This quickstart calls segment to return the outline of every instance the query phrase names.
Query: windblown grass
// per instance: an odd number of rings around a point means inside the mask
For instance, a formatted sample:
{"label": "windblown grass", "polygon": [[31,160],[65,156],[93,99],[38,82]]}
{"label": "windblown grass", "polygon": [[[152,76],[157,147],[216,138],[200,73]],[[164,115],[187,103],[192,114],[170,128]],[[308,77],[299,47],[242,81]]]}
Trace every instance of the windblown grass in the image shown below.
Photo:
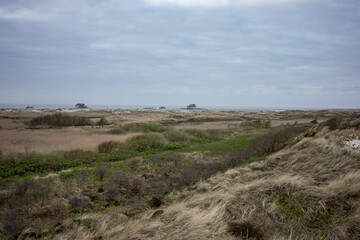
{"label": "windblown grass", "polygon": [[[173,193],[169,197],[174,202],[159,209],[151,209],[144,213],[140,218],[118,221],[102,214],[92,215],[84,215],[79,221],[89,218],[96,222],[93,229],[84,228],[81,224],[66,232],[58,234],[58,239],[87,238],[95,238],[101,236],[106,239],[360,239],[360,183],[360,151],[342,144],[333,132],[326,129],[319,129],[313,137],[304,138],[296,144],[286,148],[268,157],[263,161],[255,161],[248,165],[229,170],[223,174],[216,175],[207,180],[199,182],[194,188]],[[265,147],[264,154],[271,148]],[[337,129],[337,135],[342,133]],[[354,129],[356,135],[360,133]]]}

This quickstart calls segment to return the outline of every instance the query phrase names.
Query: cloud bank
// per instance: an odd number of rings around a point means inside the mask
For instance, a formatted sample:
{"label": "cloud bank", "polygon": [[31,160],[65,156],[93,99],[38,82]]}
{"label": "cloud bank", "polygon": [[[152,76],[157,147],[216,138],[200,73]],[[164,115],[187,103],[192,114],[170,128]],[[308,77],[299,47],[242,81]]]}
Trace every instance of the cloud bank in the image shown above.
{"label": "cloud bank", "polygon": [[198,6],[207,6],[211,7],[216,6],[221,6],[225,5],[234,4],[252,6],[268,5],[277,4],[288,3],[303,2],[308,0],[144,0],[150,4],[157,5],[175,5],[191,7]]}
{"label": "cloud bank", "polygon": [[335,0],[276,0],[272,1],[258,0],[210,0],[206,1],[116,0],[99,1],[95,0],[29,0],[0,1],[0,103],[23,103],[27,104],[46,103],[72,104],[78,102],[90,104],[101,104],[138,105],[149,104],[185,106],[191,102],[199,105],[265,107],[359,107],[360,97],[360,28],[360,2],[356,0],[339,1]]}

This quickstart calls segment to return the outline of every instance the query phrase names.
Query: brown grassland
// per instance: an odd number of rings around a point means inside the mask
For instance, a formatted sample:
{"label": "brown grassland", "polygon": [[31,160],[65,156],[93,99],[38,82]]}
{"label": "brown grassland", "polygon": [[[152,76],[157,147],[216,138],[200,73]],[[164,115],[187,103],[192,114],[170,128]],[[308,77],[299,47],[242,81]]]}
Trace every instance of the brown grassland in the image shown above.
{"label": "brown grassland", "polygon": [[347,140],[358,139],[360,135],[360,110],[285,111],[281,112],[206,111],[152,111],[134,110],[94,111],[90,110],[64,113],[68,116],[79,116],[88,118],[90,122],[84,126],[29,125],[30,119],[56,114],[55,109],[38,112],[19,110],[11,111],[1,110],[0,118],[0,239],[225,239],[360,239],[360,150],[345,144]]}

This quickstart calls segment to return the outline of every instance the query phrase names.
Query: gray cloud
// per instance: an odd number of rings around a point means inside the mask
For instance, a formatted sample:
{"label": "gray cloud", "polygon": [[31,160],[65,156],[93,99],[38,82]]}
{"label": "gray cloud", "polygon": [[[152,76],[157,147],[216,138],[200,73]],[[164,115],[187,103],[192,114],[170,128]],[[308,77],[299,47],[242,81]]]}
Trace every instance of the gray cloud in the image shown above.
{"label": "gray cloud", "polygon": [[139,0],[131,1],[112,0],[100,2],[93,0],[24,1],[18,0],[0,2],[0,86],[2,90],[0,102],[59,103],[71,103],[82,100],[92,104],[163,104],[183,105],[189,102],[205,105],[276,107],[356,107],[359,100],[360,87],[358,83],[360,54],[359,3],[355,1],[273,1],[271,5],[259,0],[256,5],[249,6],[247,1],[223,1],[222,6],[215,6],[219,1],[213,0],[213,6],[209,8],[194,4],[187,8],[178,7],[174,4],[160,5]]}

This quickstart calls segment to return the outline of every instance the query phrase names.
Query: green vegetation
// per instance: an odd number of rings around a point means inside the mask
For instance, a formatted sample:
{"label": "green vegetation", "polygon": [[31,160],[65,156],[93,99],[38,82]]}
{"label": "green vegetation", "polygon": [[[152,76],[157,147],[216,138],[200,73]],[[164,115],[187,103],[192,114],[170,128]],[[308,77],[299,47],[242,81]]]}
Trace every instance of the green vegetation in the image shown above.
{"label": "green vegetation", "polygon": [[164,132],[168,129],[163,125],[155,123],[130,123],[132,124],[127,124],[122,127],[124,129],[129,132],[129,131],[138,132]]}
{"label": "green vegetation", "polygon": [[91,125],[90,119],[86,117],[74,116],[67,115],[59,113],[55,114],[32,118],[28,123],[30,127],[34,127],[44,125],[52,127],[75,126],[80,126]]}
{"label": "green vegetation", "polygon": [[187,142],[189,140],[190,136],[185,132],[177,130],[176,130],[165,131],[164,135],[167,140],[171,142]]}
{"label": "green vegetation", "polygon": [[120,150],[124,150],[126,147],[123,143],[114,141],[106,141],[108,142],[104,142],[100,144],[99,143],[98,149],[99,153],[111,153]]}
{"label": "green vegetation", "polygon": [[123,134],[127,132],[124,128],[120,127],[116,127],[118,128],[114,128],[108,131],[109,134],[115,134],[113,135],[118,134]]}
{"label": "green vegetation", "polygon": [[135,136],[127,140],[126,143],[127,147],[131,150],[139,152],[149,151],[156,150],[161,150],[165,149],[167,143],[165,138],[161,134],[157,133],[146,133],[142,135]]}
{"label": "green vegetation", "polygon": [[[89,151],[75,150],[64,152],[55,152],[50,154],[30,153],[17,153],[1,155],[0,162],[0,179],[3,185],[9,189],[9,193],[0,193],[0,200],[16,205],[18,209],[22,209],[19,196],[29,196],[36,191],[32,189],[33,181],[32,177],[36,174],[42,176],[52,172],[56,173],[58,193],[53,190],[39,190],[43,195],[38,192],[36,196],[42,199],[44,206],[51,208],[53,204],[61,214],[61,219],[70,216],[87,212],[106,211],[110,209],[117,209],[128,216],[132,216],[141,212],[150,207],[157,207],[163,204],[168,193],[175,189],[184,188],[202,179],[206,179],[219,172],[250,162],[259,161],[269,154],[282,148],[288,140],[305,131],[308,127],[300,125],[275,128],[269,128],[256,125],[248,127],[245,131],[239,130],[201,130],[197,129],[177,130],[158,124],[132,124],[131,127],[116,128],[116,131],[140,131],[145,133],[127,139],[125,143],[109,141],[100,144],[97,151]],[[7,235],[17,236],[26,227],[33,226],[29,223],[33,213],[15,210],[10,210],[9,217],[1,220]],[[46,218],[42,218],[42,226],[55,225],[57,216],[49,214]],[[68,200],[65,202],[56,202],[60,195]],[[30,204],[35,206],[36,201],[25,198]],[[49,232],[56,233],[55,228]],[[50,177],[47,181],[55,181]],[[22,216],[20,220],[14,216]],[[213,158],[208,156],[218,156]]]}
{"label": "green vegetation", "polygon": [[249,128],[247,127],[263,128],[270,128],[271,126],[271,121],[269,120],[257,120],[253,121],[247,121],[239,125],[243,127],[245,127]]}
{"label": "green vegetation", "polygon": [[110,124],[108,120],[105,118],[104,117],[100,118],[97,122],[96,125],[100,126],[109,125]]}

